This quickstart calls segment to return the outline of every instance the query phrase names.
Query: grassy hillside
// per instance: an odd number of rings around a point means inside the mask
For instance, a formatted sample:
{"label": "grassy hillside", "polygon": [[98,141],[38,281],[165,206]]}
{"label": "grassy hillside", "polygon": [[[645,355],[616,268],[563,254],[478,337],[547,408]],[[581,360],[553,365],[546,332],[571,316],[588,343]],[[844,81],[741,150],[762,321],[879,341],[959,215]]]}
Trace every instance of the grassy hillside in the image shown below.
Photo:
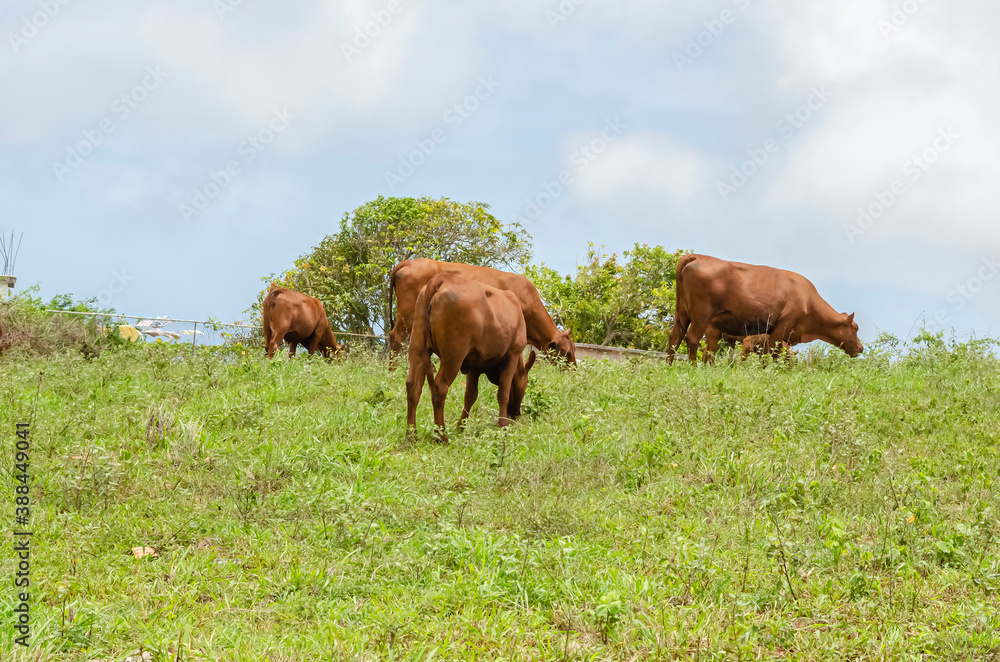
{"label": "grassy hillside", "polygon": [[[589,362],[570,372],[541,363],[533,372],[524,420],[505,433],[495,429],[495,390],[485,384],[467,434],[452,434],[451,445],[404,440],[405,370],[390,371],[374,357],[355,356],[332,364],[309,359],[267,361],[253,352],[217,356],[154,345],[119,348],[87,359],[78,351],[39,359],[7,352],[0,362],[0,425],[5,451],[5,520],[12,531],[14,423],[33,418],[34,649],[24,658],[13,643],[11,587],[0,593],[0,659],[116,659],[143,646],[165,660],[658,659],[996,659],[1000,654],[998,485],[1000,462],[1000,362],[981,346],[927,340],[902,354],[870,348],[867,358],[852,360],[838,353],[801,356],[793,365],[725,364],[710,368],[645,361],[620,364]],[[453,426],[461,400],[461,377],[447,404]],[[13,577],[10,551],[1,553],[0,578]],[[150,546],[160,555],[136,560],[129,550]],[[426,389],[418,419],[430,423],[430,404]]]}

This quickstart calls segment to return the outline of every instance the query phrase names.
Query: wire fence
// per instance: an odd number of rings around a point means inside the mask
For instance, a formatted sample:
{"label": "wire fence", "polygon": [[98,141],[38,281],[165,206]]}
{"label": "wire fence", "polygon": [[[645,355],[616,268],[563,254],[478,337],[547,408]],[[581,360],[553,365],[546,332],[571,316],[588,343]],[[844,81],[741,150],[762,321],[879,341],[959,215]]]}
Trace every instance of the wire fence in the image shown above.
{"label": "wire fence", "polygon": [[[140,316],[115,313],[95,313],[46,309],[45,312],[55,316],[59,315],[80,316],[93,319],[99,331],[108,333],[115,329],[122,338],[138,342],[150,342],[189,345],[193,351],[200,347],[216,347],[237,346],[264,349],[263,327],[259,325],[239,323],[222,323],[212,320],[198,320],[176,319],[168,317]],[[617,360],[639,357],[663,359],[668,356],[664,353],[616,347],[576,343],[577,355],[581,358]],[[353,348],[365,348],[376,351],[386,351],[388,344],[386,335],[348,333],[334,330],[338,344],[347,346],[348,352]],[[678,354],[676,358],[683,361],[687,359],[686,354]]]}
{"label": "wire fence", "polygon": [[[238,345],[263,348],[263,328],[259,325],[239,323],[222,323],[212,320],[198,320],[176,319],[165,316],[142,316],[113,313],[99,313],[55,310],[46,309],[45,312],[54,315],[67,315],[87,317],[93,320],[102,333],[108,333],[115,329],[121,337],[137,342],[152,342],[190,345],[193,351],[200,347],[214,347]],[[358,334],[334,331],[339,344],[351,346],[360,345],[375,349],[384,348],[387,336],[368,334]]]}

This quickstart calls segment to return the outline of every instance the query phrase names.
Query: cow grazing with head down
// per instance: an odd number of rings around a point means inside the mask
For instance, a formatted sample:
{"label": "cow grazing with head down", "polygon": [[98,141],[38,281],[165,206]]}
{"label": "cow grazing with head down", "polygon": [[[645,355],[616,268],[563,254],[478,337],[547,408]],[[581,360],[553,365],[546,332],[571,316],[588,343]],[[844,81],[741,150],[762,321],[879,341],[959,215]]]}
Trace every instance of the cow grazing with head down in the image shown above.
{"label": "cow grazing with head down", "polygon": [[812,283],[800,274],[768,267],[726,261],[703,255],[688,254],[678,261],[676,284],[677,288],[675,317],[668,348],[670,362],[682,339],[686,341],[690,360],[695,362],[701,338],[711,326],[719,333],[744,338],[744,350],[760,345],[763,351],[772,353],[783,343],[790,346],[819,339],[840,348],[853,357],[864,351],[853,314],[839,313],[820,296]]}
{"label": "cow grazing with head down", "polygon": [[[498,388],[499,424],[502,428],[519,415],[528,375],[536,356],[533,351],[526,364],[521,356],[527,343],[524,320],[517,297],[511,292],[442,272],[432,277],[416,298],[409,352],[409,368],[406,380],[408,434],[415,432],[417,407],[425,378],[431,391],[435,424],[445,440],[444,405],[448,390],[460,371],[467,376],[464,406],[459,425],[461,429],[478,395],[479,376],[485,374]],[[431,353],[440,356],[440,365],[436,375],[431,360]]]}
{"label": "cow grazing with head down", "polygon": [[331,328],[324,308],[320,300],[295,291],[272,285],[263,303],[262,317],[265,339],[266,356],[272,359],[282,340],[289,343],[289,358],[294,357],[299,343],[305,346],[311,355],[319,351],[327,358],[342,349],[337,343]]}
{"label": "cow grazing with head down", "polygon": [[394,352],[399,352],[405,339],[409,336],[413,321],[415,304],[419,293],[431,278],[438,273],[449,273],[499,289],[513,292],[518,300],[524,318],[527,342],[544,352],[549,352],[575,364],[575,345],[567,332],[558,329],[547,312],[534,285],[523,276],[486,267],[420,258],[402,261],[395,266],[390,275],[389,293],[391,310],[393,294],[397,300],[396,312],[389,338],[390,349]]}

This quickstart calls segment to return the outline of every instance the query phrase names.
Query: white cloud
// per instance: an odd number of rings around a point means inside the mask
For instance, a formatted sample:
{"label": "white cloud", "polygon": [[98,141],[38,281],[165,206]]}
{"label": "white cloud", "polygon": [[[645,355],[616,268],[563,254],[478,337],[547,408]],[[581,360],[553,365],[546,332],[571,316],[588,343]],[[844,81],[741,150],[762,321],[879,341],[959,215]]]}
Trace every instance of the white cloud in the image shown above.
{"label": "white cloud", "polygon": [[[696,195],[703,194],[708,189],[706,176],[711,172],[704,157],[695,149],[682,147],[667,136],[640,130],[625,135],[600,155],[580,175],[577,194],[583,204],[621,204],[626,207],[652,209],[657,207],[690,211]],[[584,145],[592,138],[587,134],[578,134],[566,142],[571,152],[564,157],[568,168],[572,167],[571,158],[580,145]]]}
{"label": "white cloud", "polygon": [[431,12],[425,3],[400,0],[403,8],[348,62],[341,48],[356,38],[355,27],[365,28],[376,11],[385,11],[388,0],[345,3],[242,4],[220,21],[209,2],[143,3],[108,2],[98,6],[71,6],[17,57],[0,59],[0,82],[19,103],[3,106],[0,138],[6,141],[38,140],[56,130],[86,123],[86,113],[98,118],[118,95],[127,90],[145,66],[158,64],[171,73],[164,97],[144,110],[150,121],[168,125],[168,130],[186,134],[193,129],[242,132],[255,129],[275,105],[299,108],[303,119],[299,134],[303,146],[350,126],[409,123],[419,117],[443,113],[440,98],[456,94],[480,72],[468,26],[450,19],[447,11]]}

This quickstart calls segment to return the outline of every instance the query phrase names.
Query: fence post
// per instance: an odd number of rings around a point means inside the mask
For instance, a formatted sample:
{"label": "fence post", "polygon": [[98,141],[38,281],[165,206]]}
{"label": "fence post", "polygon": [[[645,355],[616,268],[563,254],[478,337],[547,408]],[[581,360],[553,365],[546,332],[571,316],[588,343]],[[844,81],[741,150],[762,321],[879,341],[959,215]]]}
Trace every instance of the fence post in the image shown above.
{"label": "fence post", "polygon": [[197,322],[194,322],[193,340],[192,343],[192,355],[194,355],[195,351],[197,335]]}

